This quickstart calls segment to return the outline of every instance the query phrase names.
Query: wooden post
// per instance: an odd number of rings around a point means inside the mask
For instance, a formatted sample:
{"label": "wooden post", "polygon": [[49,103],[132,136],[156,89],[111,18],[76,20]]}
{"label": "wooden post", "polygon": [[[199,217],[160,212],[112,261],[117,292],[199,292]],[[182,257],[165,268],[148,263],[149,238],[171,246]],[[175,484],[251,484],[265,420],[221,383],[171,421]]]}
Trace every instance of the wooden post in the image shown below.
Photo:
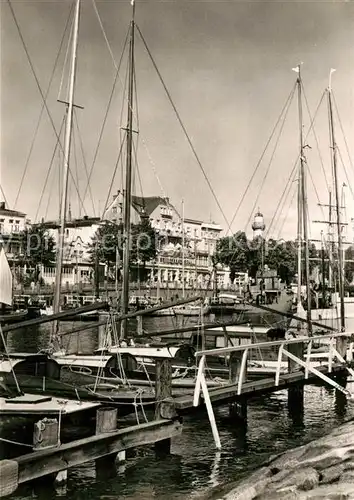
{"label": "wooden post", "polygon": [[[304,401],[304,384],[294,384],[288,388],[288,407],[291,418],[295,421],[299,420],[299,416],[303,415]],[[303,361],[304,359],[304,344],[300,342],[286,345],[285,349],[298,358]],[[288,358],[288,372],[291,373],[302,369],[300,365],[294,361]]]}
{"label": "wooden post", "polygon": [[[117,429],[117,408],[99,408],[96,413],[96,435],[104,433],[108,433],[113,432]],[[102,478],[110,477],[115,474],[115,460],[117,455],[115,452],[95,460],[96,468],[96,474]]]}
{"label": "wooden post", "polygon": [[336,349],[339,354],[345,359],[346,359],[347,352],[348,346],[348,341],[347,337],[341,337],[336,339]]}
{"label": "wooden post", "polygon": [[[238,384],[241,376],[243,377],[242,383],[246,380],[247,366],[243,375],[241,373],[241,365],[242,361],[243,351],[235,351],[230,353],[229,364],[229,384]],[[247,425],[247,402],[246,398],[242,398],[238,401],[230,404],[229,407],[230,416],[234,417],[242,423]]]}
{"label": "wooden post", "polygon": [[143,316],[137,316],[137,334],[138,336],[142,336],[143,334]]}
{"label": "wooden post", "polygon": [[[336,389],[335,392],[335,411],[338,417],[342,418],[346,415],[348,403],[347,396],[342,392]],[[347,384],[347,381],[348,377],[347,372],[343,372],[335,376],[335,381],[343,387],[346,388]]]}
{"label": "wooden post", "polygon": [[54,447],[60,445],[59,426],[57,419],[51,419],[45,418],[35,423],[34,427],[33,440],[33,449],[35,451],[49,448]]}
{"label": "wooden post", "polygon": [[117,408],[99,408],[96,413],[96,434],[111,432],[117,430]]}
{"label": "wooden post", "polygon": [[18,486],[18,462],[14,460],[9,460],[5,459],[0,461],[0,497],[10,495],[15,492]]}
{"label": "wooden post", "polygon": [[[176,413],[172,396],[172,363],[170,358],[161,358],[156,360],[156,371],[155,394],[156,401],[155,408],[155,419],[172,419],[176,417]],[[171,445],[171,438],[155,443],[155,448],[156,454],[160,455],[169,454]]]}

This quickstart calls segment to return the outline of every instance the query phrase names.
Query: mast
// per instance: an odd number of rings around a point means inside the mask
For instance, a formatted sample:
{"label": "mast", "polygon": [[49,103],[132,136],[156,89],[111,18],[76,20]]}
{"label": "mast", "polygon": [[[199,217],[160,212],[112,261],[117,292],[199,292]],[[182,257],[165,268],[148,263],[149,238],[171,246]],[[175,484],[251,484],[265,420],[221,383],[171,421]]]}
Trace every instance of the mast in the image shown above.
{"label": "mast", "polygon": [[331,289],[333,285],[333,273],[332,269],[333,257],[333,244],[332,223],[332,193],[330,189],[329,191],[329,227],[328,231],[329,249],[329,288]]}
{"label": "mast", "polygon": [[325,256],[325,251],[324,238],[323,231],[321,231],[321,264],[322,284],[322,307],[325,308],[327,303],[326,298],[326,277]]}
{"label": "mast", "polygon": [[[298,103],[299,125],[300,153],[300,164],[299,187],[299,192],[298,194],[300,203],[298,208],[298,212],[302,217],[303,239],[304,243],[305,265],[305,277],[306,283],[308,334],[312,335],[311,310],[311,296],[309,280],[310,271],[309,268],[309,252],[308,229],[308,205],[307,194],[306,171],[305,166],[306,160],[304,154],[303,129],[302,98],[302,84],[300,66],[299,64],[297,69],[298,75],[297,83],[298,93]],[[301,232],[300,234],[298,260],[298,264],[301,273]]]}
{"label": "mast", "polygon": [[184,202],[182,199],[182,296],[184,299],[185,295],[185,238],[184,219]]}
{"label": "mast", "polygon": [[338,177],[337,154],[337,147],[335,139],[335,133],[333,115],[333,113],[331,79],[331,75],[334,70],[331,70],[330,75],[330,80],[327,95],[328,93],[328,103],[330,126],[330,145],[332,152],[334,185],[335,191],[336,213],[336,220],[338,244],[339,288],[340,302],[340,308],[341,330],[345,332],[345,315],[344,292],[343,260],[342,245],[342,233],[341,235],[342,228],[340,206],[340,201]]}
{"label": "mast", "polygon": [[[53,309],[54,314],[58,313],[60,309],[61,295],[60,297],[61,289],[63,259],[64,245],[67,199],[70,154],[71,146],[74,100],[74,95],[76,75],[78,37],[80,13],[80,0],[76,0],[74,19],[74,27],[71,64],[69,86],[69,93],[67,107],[66,125],[65,130],[64,149],[63,153],[64,157],[64,167],[62,193],[60,209],[60,226],[58,243],[56,261],[56,272],[55,287]],[[53,342],[57,342],[56,338],[59,324],[56,320],[53,327]]]}
{"label": "mast", "polygon": [[[130,255],[131,233],[131,207],[132,173],[132,153],[133,143],[132,136],[133,132],[132,128],[133,124],[133,103],[134,81],[134,46],[135,24],[135,2],[132,0],[132,4],[133,10],[130,25],[129,62],[128,87],[128,102],[127,125],[126,131],[127,135],[126,170],[125,186],[124,209],[124,227],[123,250],[123,282],[121,310],[122,314],[128,314],[129,294],[129,267]],[[120,337],[123,339],[127,332],[127,321],[123,319]]]}

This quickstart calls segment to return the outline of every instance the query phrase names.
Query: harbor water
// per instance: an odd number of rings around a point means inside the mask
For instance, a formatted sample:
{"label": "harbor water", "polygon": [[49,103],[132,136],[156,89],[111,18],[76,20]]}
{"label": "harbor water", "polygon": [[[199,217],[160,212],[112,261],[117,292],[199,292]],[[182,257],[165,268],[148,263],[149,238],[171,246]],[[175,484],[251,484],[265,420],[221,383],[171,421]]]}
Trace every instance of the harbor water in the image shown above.
{"label": "harbor water", "polygon": [[[182,435],[172,441],[171,456],[160,458],[156,457],[152,446],[127,452],[127,461],[117,465],[116,475],[97,473],[94,462],[71,469],[65,486],[54,486],[50,480],[21,486],[11,498],[18,499],[42,498],[99,499],[105,500],[116,499],[132,500],[165,499],[217,499],[233,483],[251,472],[270,456],[322,436],[341,423],[354,417],[354,405],[336,398],[334,390],[328,387],[306,386],[304,411],[290,413],[287,402],[287,390],[248,400],[248,429],[241,428],[230,415],[228,406],[215,407],[215,413],[222,446],[221,451],[216,451],[208,419],[204,409],[185,417]],[[50,332],[49,326],[9,332],[8,346],[11,351],[27,351],[35,352],[47,346]],[[78,335],[73,333],[72,338],[66,337],[67,345],[79,347],[79,351],[89,353],[97,346],[97,332],[85,331]],[[150,331],[176,326],[175,318],[164,317],[147,319],[143,326]],[[68,329],[73,327],[72,323],[62,323],[63,328]]]}

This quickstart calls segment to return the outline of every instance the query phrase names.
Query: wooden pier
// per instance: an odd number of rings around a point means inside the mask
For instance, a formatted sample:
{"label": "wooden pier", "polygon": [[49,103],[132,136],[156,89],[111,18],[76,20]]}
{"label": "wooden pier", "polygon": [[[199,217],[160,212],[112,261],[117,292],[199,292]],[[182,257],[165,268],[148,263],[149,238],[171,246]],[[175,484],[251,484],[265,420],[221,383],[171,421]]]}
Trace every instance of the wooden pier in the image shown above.
{"label": "wooden pier", "polygon": [[[285,388],[289,388],[289,404],[295,400],[299,405],[303,407],[303,386],[307,383],[325,382],[354,402],[354,396],[345,388],[347,375],[354,377],[354,371],[351,366],[353,360],[354,340],[354,334],[344,332],[318,336],[297,338],[287,340],[249,344],[201,351],[197,352],[196,356],[199,360],[198,372],[194,394],[188,394],[174,399],[176,410],[181,413],[189,412],[200,406],[206,407],[211,425],[216,447],[221,448],[220,441],[216,425],[212,404],[235,403],[229,408],[241,421],[245,421],[247,417],[247,399],[254,396],[259,396],[266,393],[278,391]],[[274,377],[269,377],[254,381],[248,380],[247,367],[250,351],[265,349],[271,347],[278,349],[278,359]],[[229,356],[229,383],[220,387],[208,388],[205,377],[207,356]],[[280,373],[284,363],[283,358],[287,358],[288,364],[288,373]],[[332,379],[340,376],[341,384]]]}
{"label": "wooden pier", "polygon": [[[36,423],[34,428],[32,452],[10,459],[0,460],[0,497],[12,494],[20,484],[46,476],[53,476],[53,480],[65,481],[68,469],[92,461],[96,461],[96,467],[103,469],[111,468],[117,457],[119,461],[125,460],[125,451],[132,448],[154,444],[156,453],[160,454],[170,453],[171,439],[182,432],[182,420],[175,411],[172,395],[172,372],[170,359],[160,359],[156,361],[157,375],[155,385],[155,412],[151,421],[148,421],[144,410],[145,422],[140,425],[136,411],[137,425],[117,429],[119,407],[111,406],[100,406],[96,412],[96,434],[61,445],[61,418],[49,419],[45,418]],[[25,445],[19,442],[13,444]]]}

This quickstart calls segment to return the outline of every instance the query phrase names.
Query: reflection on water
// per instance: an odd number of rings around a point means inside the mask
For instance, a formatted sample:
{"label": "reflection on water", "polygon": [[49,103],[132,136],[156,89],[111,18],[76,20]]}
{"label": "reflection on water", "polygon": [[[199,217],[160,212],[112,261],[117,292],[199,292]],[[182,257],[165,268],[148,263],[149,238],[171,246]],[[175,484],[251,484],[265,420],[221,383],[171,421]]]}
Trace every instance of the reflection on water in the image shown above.
{"label": "reflection on water", "polygon": [[[248,408],[248,424],[247,429],[238,425],[230,416],[228,406],[214,408],[222,446],[220,453],[215,450],[212,434],[206,412],[202,410],[185,418],[183,432],[172,444],[172,454],[166,458],[156,458],[153,446],[127,452],[127,461],[123,464],[117,464],[115,473],[96,470],[93,462],[70,470],[67,486],[55,489],[51,482],[22,486],[12,498],[19,499],[41,498],[45,499],[61,497],[80,500],[86,498],[107,500],[120,499],[130,500],[167,499],[172,500],[218,498],[219,494],[213,488],[220,489],[250,472],[271,455],[321,436],[343,421],[354,417],[354,407],[337,397],[331,388],[308,386],[305,390],[304,412],[289,409],[287,390],[250,400]],[[48,326],[19,332],[12,332],[8,339],[11,350],[27,350],[36,351],[46,346],[50,331]],[[70,341],[72,346],[79,345],[81,352],[91,352],[96,345],[97,334],[87,331],[79,336],[75,334]],[[172,327],[175,318],[165,318],[146,319],[146,328],[151,331],[158,326],[163,329]],[[62,324],[68,330],[72,324]],[[351,388],[354,392],[354,383]]]}

